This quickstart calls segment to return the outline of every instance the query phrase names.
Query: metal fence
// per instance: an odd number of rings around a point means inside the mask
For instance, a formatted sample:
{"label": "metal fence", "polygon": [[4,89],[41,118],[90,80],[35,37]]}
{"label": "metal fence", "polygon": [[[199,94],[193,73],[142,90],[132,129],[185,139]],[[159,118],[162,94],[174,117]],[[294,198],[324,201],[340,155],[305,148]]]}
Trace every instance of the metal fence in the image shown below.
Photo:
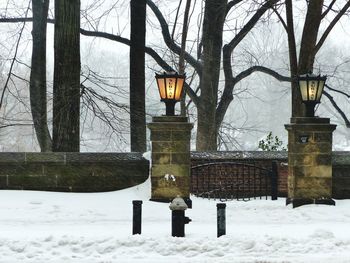
{"label": "metal fence", "polygon": [[273,162],[271,169],[268,169],[251,164],[232,162],[211,162],[191,167],[191,193],[199,197],[214,199],[219,199],[223,201],[236,199],[239,200],[247,201],[251,199],[262,198],[268,199],[269,195],[273,200],[277,199],[277,163]]}

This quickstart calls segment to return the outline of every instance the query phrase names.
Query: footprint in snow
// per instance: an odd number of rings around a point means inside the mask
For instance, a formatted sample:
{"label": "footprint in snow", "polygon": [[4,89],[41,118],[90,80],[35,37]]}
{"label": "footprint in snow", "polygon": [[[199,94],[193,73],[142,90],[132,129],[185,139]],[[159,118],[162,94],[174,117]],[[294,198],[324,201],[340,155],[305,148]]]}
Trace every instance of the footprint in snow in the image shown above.
{"label": "footprint in snow", "polygon": [[41,205],[42,203],[42,201],[36,200],[32,200],[34,201],[30,201],[29,204],[34,205]]}

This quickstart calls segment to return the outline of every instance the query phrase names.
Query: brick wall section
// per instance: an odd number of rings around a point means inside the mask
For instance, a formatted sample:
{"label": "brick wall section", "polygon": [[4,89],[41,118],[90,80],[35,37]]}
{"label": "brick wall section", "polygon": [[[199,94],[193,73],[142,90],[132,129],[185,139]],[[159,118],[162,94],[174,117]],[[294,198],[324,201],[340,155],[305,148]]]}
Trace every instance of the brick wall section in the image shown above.
{"label": "brick wall section", "polygon": [[[287,152],[273,152],[251,151],[247,152],[241,151],[233,151],[231,152],[209,152],[205,153],[195,152],[191,152],[191,166],[193,166],[210,162],[223,162],[228,161],[246,163],[257,165],[270,169],[273,160],[278,161],[278,195],[285,198],[287,195],[288,162]],[[333,198],[338,199],[350,199],[350,152],[333,151],[332,156],[332,177],[333,175],[332,194]]]}
{"label": "brick wall section", "polygon": [[0,189],[13,189],[34,190],[57,191],[88,192],[110,191],[122,189],[142,183],[148,178],[149,172],[149,162],[139,153],[0,153]]}
{"label": "brick wall section", "polygon": [[338,199],[349,199],[350,197],[350,152],[333,152],[332,165],[333,163],[333,182],[332,186],[333,194],[333,198]]}

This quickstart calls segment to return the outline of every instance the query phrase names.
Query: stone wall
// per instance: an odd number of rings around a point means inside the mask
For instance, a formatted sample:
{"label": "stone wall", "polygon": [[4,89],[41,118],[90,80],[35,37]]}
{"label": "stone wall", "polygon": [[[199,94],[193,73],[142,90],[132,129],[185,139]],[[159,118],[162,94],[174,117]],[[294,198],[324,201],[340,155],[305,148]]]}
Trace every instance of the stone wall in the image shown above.
{"label": "stone wall", "polygon": [[[109,191],[121,189],[142,183],[148,178],[149,162],[142,157],[140,153],[0,153],[0,189],[15,189],[82,192]],[[241,152],[215,152],[207,153],[191,152],[191,158],[192,166],[203,163],[215,161],[233,161],[250,163],[266,167],[270,167],[273,160],[278,161],[278,178],[279,196],[287,196],[287,178],[288,174],[287,157],[287,152]],[[346,199],[350,198],[350,152],[333,152],[332,158],[333,170],[333,198],[338,199]]]}
{"label": "stone wall", "polygon": [[149,161],[143,158],[140,153],[22,153],[0,153],[0,189],[13,189],[34,190],[57,191],[88,192],[110,191],[122,189],[142,183],[148,178],[149,172]]}

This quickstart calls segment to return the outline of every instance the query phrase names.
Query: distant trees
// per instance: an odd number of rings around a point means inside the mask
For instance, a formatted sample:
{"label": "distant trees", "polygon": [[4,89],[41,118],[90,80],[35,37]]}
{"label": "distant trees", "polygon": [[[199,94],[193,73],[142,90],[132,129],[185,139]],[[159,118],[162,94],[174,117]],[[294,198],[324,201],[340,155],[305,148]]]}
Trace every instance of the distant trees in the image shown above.
{"label": "distant trees", "polygon": [[64,152],[79,152],[80,148],[80,0],[55,0],[55,21],[54,44],[54,75],[53,98],[53,151]]}

